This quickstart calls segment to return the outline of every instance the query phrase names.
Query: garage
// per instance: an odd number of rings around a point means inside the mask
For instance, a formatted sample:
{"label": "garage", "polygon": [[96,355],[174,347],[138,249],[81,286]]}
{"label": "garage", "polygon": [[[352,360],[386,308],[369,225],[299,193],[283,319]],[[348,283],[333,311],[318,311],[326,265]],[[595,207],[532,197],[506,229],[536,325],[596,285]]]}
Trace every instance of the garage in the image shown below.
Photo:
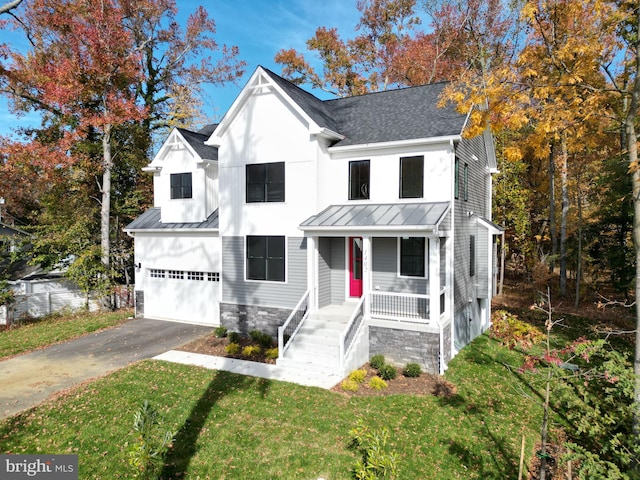
{"label": "garage", "polygon": [[137,310],[136,314],[147,318],[162,319],[209,325],[219,325],[220,272],[187,271],[149,268],[146,273],[145,290],[138,294]]}

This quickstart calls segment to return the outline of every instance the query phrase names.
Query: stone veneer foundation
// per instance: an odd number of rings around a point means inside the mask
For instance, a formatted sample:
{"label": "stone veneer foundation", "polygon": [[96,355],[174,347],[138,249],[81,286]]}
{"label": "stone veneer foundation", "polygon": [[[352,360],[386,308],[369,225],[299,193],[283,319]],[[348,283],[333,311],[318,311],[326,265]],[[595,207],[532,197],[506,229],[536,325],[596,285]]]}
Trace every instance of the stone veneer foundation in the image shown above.
{"label": "stone veneer foundation", "polygon": [[400,367],[404,366],[408,363],[419,363],[427,373],[439,374],[440,345],[439,335],[435,333],[370,326],[369,331],[369,349],[370,357],[379,354],[384,355],[387,361]]}
{"label": "stone veneer foundation", "polygon": [[250,305],[244,305],[220,303],[220,324],[228,329],[228,331],[236,331],[246,336],[252,330],[258,330],[273,337],[277,337],[279,326],[283,325],[291,313],[291,309],[287,309]]}

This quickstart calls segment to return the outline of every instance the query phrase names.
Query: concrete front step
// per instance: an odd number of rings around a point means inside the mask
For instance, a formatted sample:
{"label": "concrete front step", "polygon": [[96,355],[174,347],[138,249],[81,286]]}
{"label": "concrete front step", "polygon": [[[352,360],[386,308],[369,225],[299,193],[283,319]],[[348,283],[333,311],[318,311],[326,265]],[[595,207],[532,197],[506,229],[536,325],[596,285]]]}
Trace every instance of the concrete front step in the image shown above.
{"label": "concrete front step", "polygon": [[340,338],[346,327],[355,306],[345,305],[327,307],[311,313],[293,339],[291,344],[282,357],[277,360],[276,364],[287,367],[321,373],[329,373],[339,375],[344,373],[340,371],[339,344]]}
{"label": "concrete front step", "polygon": [[288,358],[280,358],[276,361],[276,365],[280,367],[311,373],[316,373],[320,375],[334,375],[340,378],[344,376],[337,363],[329,362],[323,362],[318,359],[312,362],[310,361],[299,360]]}

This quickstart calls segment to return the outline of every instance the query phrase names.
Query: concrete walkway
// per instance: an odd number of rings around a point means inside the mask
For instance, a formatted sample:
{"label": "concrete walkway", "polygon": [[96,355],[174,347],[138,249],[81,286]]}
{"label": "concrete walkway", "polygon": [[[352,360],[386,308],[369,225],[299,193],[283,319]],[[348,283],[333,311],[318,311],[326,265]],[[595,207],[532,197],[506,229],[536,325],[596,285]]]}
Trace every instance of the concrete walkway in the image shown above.
{"label": "concrete walkway", "polygon": [[154,359],[189,365],[198,366],[214,370],[221,370],[239,374],[294,383],[305,386],[313,386],[326,389],[330,389],[342,380],[340,376],[296,369],[261,363],[223,357],[219,357],[195,353],[175,350],[170,350],[153,358]]}

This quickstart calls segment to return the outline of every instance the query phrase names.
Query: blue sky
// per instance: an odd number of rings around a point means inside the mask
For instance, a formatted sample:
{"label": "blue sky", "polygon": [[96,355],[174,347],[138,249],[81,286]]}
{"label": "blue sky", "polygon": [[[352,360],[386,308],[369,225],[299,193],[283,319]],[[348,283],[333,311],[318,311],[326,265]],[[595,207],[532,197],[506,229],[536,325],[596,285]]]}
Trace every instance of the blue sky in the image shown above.
{"label": "blue sky", "polygon": [[[305,53],[308,59],[314,58],[307,52],[305,41],[314,35],[317,26],[336,27],[344,38],[355,35],[354,30],[360,16],[356,6],[356,0],[210,0],[203,2],[192,0],[176,0],[179,8],[179,18],[184,27],[186,16],[202,3],[216,23],[217,31],[216,40],[219,44],[238,45],[241,57],[247,64],[246,73],[236,84],[225,87],[213,86],[206,88],[205,114],[213,120],[219,120],[227,110],[257,66],[262,65],[280,74],[282,68],[273,61],[275,54],[283,48],[294,48]],[[0,96],[0,135],[10,135],[12,127],[38,124],[38,118],[29,114],[18,119],[8,111],[6,101]],[[0,42],[7,41],[2,37],[9,32],[0,30]],[[327,98],[326,94],[313,92],[321,98]]]}

